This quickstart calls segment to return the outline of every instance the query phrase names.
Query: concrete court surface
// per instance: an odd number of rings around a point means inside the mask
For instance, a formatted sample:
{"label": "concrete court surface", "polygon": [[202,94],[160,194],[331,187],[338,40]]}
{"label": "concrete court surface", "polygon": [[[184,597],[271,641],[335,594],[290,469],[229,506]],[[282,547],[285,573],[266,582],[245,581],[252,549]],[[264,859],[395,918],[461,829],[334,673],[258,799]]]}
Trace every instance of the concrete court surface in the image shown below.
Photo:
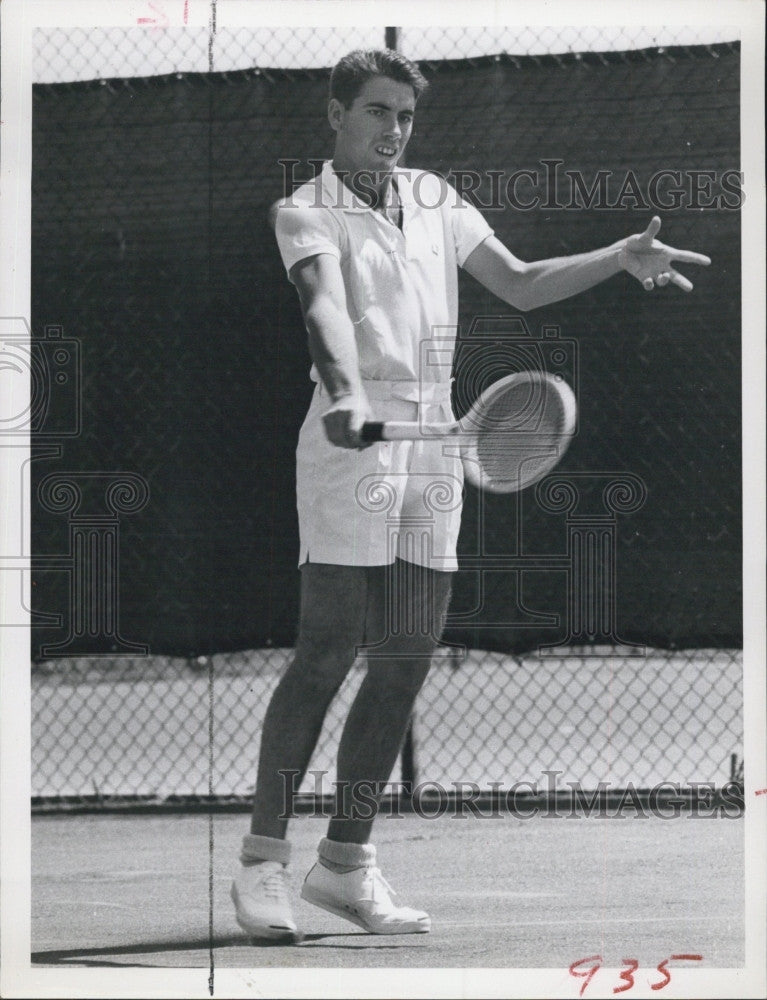
{"label": "concrete court surface", "polygon": [[247,814],[100,815],[35,817],[32,828],[32,963],[58,967],[209,968],[243,968],[290,967],[563,968],[586,956],[601,954],[604,965],[618,968],[627,955],[651,969],[672,953],[701,954],[699,967],[732,968],[744,965],[744,877],[743,820],[717,817],[637,818],[630,812],[625,818],[475,817],[378,817],[374,840],[383,872],[405,902],[429,910],[434,928],[428,935],[374,936],[299,899],[299,889],[326,826],[322,818],[302,817],[292,820],[294,911],[306,938],[300,945],[254,945],[237,929],[228,893],[241,838],[248,825]]}

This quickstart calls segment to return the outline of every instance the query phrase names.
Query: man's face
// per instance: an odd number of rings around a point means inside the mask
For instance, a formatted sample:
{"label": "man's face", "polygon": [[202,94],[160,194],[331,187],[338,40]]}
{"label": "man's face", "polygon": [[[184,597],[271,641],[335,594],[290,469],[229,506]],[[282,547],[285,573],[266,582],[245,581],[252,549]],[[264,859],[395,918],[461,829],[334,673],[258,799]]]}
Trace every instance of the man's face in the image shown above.
{"label": "man's face", "polygon": [[328,118],[337,135],[334,163],[335,168],[351,171],[390,172],[402,154],[411,134],[415,108],[415,94],[410,85],[384,77],[374,77],[367,81],[349,109],[335,99],[330,101]]}

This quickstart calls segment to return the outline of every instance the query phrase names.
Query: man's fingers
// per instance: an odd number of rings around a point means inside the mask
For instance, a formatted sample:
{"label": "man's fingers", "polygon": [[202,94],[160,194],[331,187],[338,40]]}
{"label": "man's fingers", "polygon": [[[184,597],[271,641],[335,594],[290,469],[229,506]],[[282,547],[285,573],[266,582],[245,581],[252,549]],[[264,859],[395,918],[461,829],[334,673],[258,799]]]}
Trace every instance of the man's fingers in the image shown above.
{"label": "man's fingers", "polygon": [[637,277],[646,291],[672,284],[687,292],[692,290],[694,284],[669,265],[671,261],[707,266],[711,264],[711,259],[705,254],[669,247],[654,240],[661,226],[660,216],[654,216],[645,231],[641,235],[630,238],[625,248],[627,252],[621,264]]}
{"label": "man's fingers", "polygon": [[353,446],[359,450],[363,450],[372,446],[373,442],[364,440],[362,437],[362,425],[356,430],[354,432],[354,437],[355,443]]}
{"label": "man's fingers", "polygon": [[659,231],[661,227],[661,221],[659,216],[654,216],[651,220],[646,230],[642,235],[645,238],[650,242],[652,241]]}
{"label": "man's fingers", "polygon": [[333,444],[339,447],[351,449],[361,449],[370,447],[373,442],[363,441],[361,435],[362,428],[364,421],[358,417],[354,417],[349,411],[342,410],[340,411],[330,411],[323,416],[326,435]]}
{"label": "man's fingers", "polygon": [[339,412],[330,412],[323,417],[326,434],[331,443],[339,447],[349,448],[356,447],[356,443],[351,437],[348,419],[348,414]]}
{"label": "man's fingers", "polygon": [[691,291],[693,287],[692,283],[677,271],[672,271],[670,274],[670,281],[684,291],[687,292]]}
{"label": "man's fingers", "polygon": [[[348,431],[350,441],[352,442],[351,446],[361,450],[371,447],[374,442],[364,440],[362,436],[362,432],[365,420],[358,414],[350,419]],[[372,420],[372,415],[368,413],[367,419]]]}
{"label": "man's fingers", "polygon": [[358,425],[351,425],[346,429],[345,436],[345,443],[347,447],[361,450],[370,446],[372,442],[363,441],[361,434],[362,430],[362,423]]}
{"label": "man's fingers", "polygon": [[684,263],[691,263],[706,266],[711,265],[711,259],[706,255],[690,251],[680,250],[672,248],[668,248],[671,259]]}

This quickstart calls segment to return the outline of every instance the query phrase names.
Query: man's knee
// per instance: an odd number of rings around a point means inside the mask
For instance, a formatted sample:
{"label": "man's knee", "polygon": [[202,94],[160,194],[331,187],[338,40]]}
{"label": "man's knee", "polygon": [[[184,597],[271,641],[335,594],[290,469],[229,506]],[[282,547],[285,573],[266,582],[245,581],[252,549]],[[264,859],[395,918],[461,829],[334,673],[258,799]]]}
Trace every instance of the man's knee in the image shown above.
{"label": "man's knee", "polygon": [[329,629],[303,628],[299,633],[295,651],[295,659],[312,669],[351,666],[357,655],[360,645],[360,636],[355,632],[334,631]]}
{"label": "man's knee", "polygon": [[355,650],[331,645],[324,645],[319,642],[306,641],[297,644],[293,658],[279,685],[282,694],[294,702],[302,702],[311,701],[324,704],[338,691],[355,659]]}
{"label": "man's knee", "polygon": [[380,690],[382,699],[388,694],[414,697],[420,690],[430,669],[431,659],[429,655],[391,658],[377,660],[373,658],[369,660],[367,665],[366,684]]}
{"label": "man's knee", "polygon": [[294,657],[288,672],[283,679],[285,684],[302,697],[308,692],[326,695],[337,690],[355,659],[364,637],[365,607],[367,589],[365,568],[306,563],[301,569],[301,611]]}

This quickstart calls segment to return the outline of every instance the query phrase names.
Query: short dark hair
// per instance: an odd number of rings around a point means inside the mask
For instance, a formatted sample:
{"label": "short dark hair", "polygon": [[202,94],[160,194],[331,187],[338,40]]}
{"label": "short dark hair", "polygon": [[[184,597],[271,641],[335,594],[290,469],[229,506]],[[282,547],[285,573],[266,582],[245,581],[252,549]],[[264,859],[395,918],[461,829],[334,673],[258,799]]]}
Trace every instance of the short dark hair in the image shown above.
{"label": "short dark hair", "polygon": [[403,55],[391,49],[373,50],[364,50],[358,49],[347,54],[333,68],[330,78],[330,97],[339,100],[345,107],[349,108],[366,82],[373,77],[382,76],[410,85],[413,89],[416,101],[429,84],[415,63]]}

